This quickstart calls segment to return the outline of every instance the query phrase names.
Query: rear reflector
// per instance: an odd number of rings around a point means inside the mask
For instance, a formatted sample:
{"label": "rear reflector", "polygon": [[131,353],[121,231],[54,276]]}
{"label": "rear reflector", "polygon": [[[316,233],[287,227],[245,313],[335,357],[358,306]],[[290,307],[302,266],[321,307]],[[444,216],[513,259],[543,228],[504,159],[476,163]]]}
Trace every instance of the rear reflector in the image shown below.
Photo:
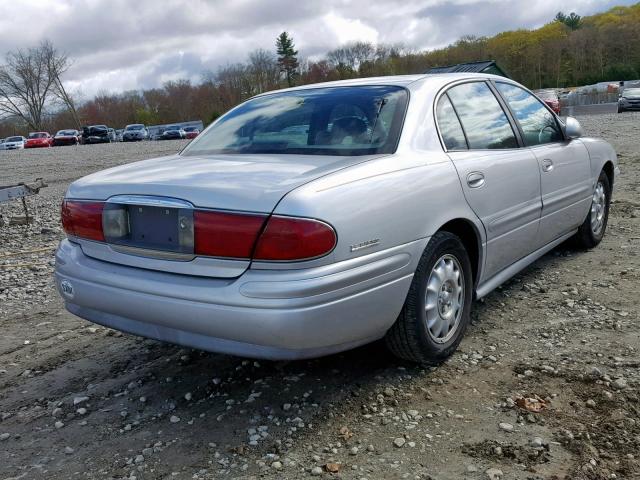
{"label": "rear reflector", "polygon": [[332,227],[325,223],[317,220],[302,218],[272,216],[258,241],[253,258],[257,260],[266,260],[283,261],[311,259],[325,255],[332,251],[336,244],[336,234]]}
{"label": "rear reflector", "polygon": [[102,213],[104,205],[102,202],[90,202],[65,200],[62,204],[61,216],[63,228],[67,234],[91,240],[100,241],[105,241],[102,228]]}
{"label": "rear reflector", "polygon": [[204,255],[220,257],[243,258],[250,258],[256,240],[263,226],[266,215],[239,214],[209,211],[201,211],[195,210],[193,214],[194,222],[194,254],[199,255]]}

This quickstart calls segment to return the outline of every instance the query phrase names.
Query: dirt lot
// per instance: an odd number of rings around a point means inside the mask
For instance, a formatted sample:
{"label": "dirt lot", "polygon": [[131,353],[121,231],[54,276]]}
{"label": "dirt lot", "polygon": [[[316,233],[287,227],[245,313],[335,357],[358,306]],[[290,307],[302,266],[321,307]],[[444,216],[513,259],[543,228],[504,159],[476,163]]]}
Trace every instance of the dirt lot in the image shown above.
{"label": "dirt lot", "polygon": [[[180,142],[70,147],[24,152],[0,152],[0,185],[44,176],[51,185],[29,203],[38,208],[39,220],[34,226],[0,226],[0,478],[49,479],[88,478],[188,479],[238,478],[453,479],[640,479],[640,328],[638,321],[640,259],[637,255],[640,237],[640,114],[580,117],[588,133],[608,139],[619,152],[622,175],[618,181],[607,234],[600,247],[583,253],[559,247],[473,307],[473,324],[456,355],[439,368],[425,369],[397,361],[376,344],[327,358],[301,362],[260,362],[184,349],[126,335],[90,324],[67,313],[52,286],[53,251],[62,234],[58,224],[59,203],[70,180],[111,165],[178,151]],[[16,203],[1,213],[20,213]]]}

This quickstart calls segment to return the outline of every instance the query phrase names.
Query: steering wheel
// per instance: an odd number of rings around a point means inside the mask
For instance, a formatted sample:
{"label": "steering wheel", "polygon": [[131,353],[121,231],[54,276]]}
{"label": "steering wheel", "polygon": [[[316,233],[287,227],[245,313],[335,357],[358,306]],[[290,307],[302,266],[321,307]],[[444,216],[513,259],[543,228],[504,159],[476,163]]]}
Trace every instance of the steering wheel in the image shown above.
{"label": "steering wheel", "polygon": [[543,136],[546,129],[551,129],[552,133],[552,135],[557,132],[553,125],[545,125],[539,132],[538,137],[538,141],[540,144],[545,143],[547,143]]}

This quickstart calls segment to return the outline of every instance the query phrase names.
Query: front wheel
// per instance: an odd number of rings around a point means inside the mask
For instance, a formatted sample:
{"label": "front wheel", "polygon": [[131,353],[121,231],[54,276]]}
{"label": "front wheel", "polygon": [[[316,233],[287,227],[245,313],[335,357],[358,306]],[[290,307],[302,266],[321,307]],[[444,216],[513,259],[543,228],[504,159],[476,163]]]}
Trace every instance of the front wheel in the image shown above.
{"label": "front wheel", "polygon": [[606,173],[602,170],[596,183],[592,197],[591,207],[587,216],[574,237],[575,242],[579,248],[593,248],[599,244],[604,236],[608,220],[609,211],[611,196],[611,185],[608,177]]}
{"label": "front wheel", "polygon": [[399,317],[387,333],[385,339],[386,344],[393,354],[403,359],[424,364],[435,365],[441,363],[453,353],[462,339],[469,322],[473,286],[471,265],[468,254],[458,236],[447,232],[438,232],[430,240],[421,258],[416,271],[406,300]]}

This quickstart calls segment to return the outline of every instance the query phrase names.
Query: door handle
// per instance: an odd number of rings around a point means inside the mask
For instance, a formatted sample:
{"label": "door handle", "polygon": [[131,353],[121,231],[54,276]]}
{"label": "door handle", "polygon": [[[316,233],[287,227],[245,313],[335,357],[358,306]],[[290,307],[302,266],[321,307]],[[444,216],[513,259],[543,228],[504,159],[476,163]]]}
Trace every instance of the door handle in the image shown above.
{"label": "door handle", "polygon": [[554,167],[553,162],[551,159],[544,159],[542,162],[542,170],[545,172],[550,172],[552,171]]}
{"label": "door handle", "polygon": [[485,178],[483,173],[479,172],[472,172],[468,174],[467,179],[467,183],[470,188],[477,188],[482,187],[485,183]]}

